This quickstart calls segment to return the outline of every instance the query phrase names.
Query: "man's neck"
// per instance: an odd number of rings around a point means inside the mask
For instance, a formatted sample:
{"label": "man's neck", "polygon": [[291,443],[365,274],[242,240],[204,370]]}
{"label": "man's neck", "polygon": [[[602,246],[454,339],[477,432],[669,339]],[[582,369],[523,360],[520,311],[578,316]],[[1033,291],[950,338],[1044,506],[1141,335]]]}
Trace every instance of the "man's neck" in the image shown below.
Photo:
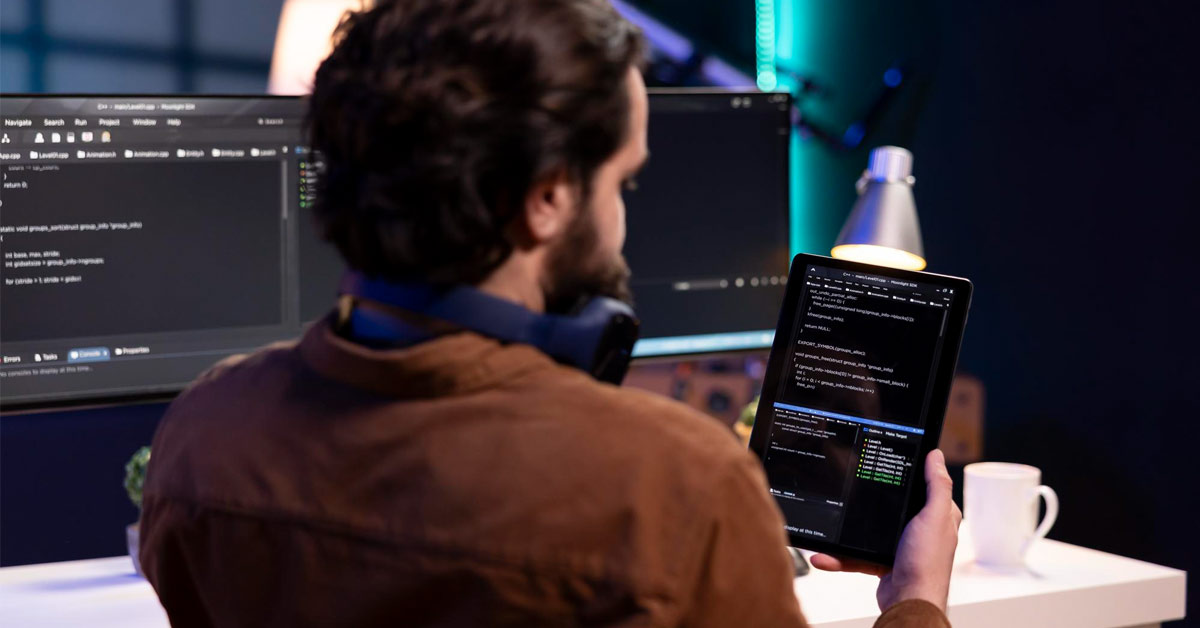
{"label": "man's neck", "polygon": [[538,253],[514,251],[504,263],[476,286],[480,291],[518,304],[533,312],[542,313],[545,309],[545,299],[541,284],[542,256]]}

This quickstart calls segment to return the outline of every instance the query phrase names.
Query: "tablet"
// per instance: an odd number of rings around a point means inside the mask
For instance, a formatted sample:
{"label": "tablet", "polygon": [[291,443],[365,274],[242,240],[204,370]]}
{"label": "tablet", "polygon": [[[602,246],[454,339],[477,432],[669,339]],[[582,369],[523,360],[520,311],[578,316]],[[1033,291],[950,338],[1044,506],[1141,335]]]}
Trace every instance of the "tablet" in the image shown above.
{"label": "tablet", "polygon": [[770,491],[781,509],[792,546],[891,566],[901,532],[925,502],[924,459],[937,445],[972,294],[972,283],[962,278],[888,268],[804,254],[794,257],[749,445],[764,464]]}

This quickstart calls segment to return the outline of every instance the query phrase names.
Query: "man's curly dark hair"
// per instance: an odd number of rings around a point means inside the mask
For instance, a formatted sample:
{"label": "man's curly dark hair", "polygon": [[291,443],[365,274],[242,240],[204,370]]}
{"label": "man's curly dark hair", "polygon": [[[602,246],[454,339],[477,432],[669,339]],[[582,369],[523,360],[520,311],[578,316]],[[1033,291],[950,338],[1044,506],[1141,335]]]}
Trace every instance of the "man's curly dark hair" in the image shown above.
{"label": "man's curly dark hair", "polygon": [[308,117],[312,148],[322,154],[325,168],[319,180],[315,216],[323,237],[337,246],[349,266],[374,276],[439,283],[478,283],[505,260],[514,248],[505,233],[509,224],[523,212],[527,191],[541,179],[565,173],[586,198],[594,171],[620,148],[628,130],[629,107],[625,80],[630,67],[642,63],[643,45],[640,33],[605,0],[381,0],[371,9],[346,15],[335,34],[335,48],[316,73]]}

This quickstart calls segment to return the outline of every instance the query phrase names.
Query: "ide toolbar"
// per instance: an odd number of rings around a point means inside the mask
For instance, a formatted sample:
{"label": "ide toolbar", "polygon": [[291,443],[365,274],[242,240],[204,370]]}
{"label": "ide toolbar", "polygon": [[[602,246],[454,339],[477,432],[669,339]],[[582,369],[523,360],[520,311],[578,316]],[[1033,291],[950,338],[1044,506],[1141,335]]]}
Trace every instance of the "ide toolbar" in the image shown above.
{"label": "ide toolbar", "polygon": [[851,295],[905,302],[943,309],[949,308],[954,296],[954,290],[928,284],[900,280],[888,277],[814,266],[809,268],[805,277],[806,286]]}

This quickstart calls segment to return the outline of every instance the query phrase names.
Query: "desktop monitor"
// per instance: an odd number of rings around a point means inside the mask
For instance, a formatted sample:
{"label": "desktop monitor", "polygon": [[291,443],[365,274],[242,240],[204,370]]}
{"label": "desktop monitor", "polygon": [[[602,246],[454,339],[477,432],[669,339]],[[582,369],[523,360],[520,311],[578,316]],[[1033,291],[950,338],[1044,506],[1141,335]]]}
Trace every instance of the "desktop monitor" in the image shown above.
{"label": "desktop monitor", "polygon": [[[331,309],[342,266],[334,248],[319,240],[308,215],[316,169],[302,132],[304,101],[293,97],[4,95],[0,97],[0,349],[0,406],[4,411],[168,398],[217,360],[300,334],[303,326]],[[634,356],[647,357],[769,347],[788,265],[786,94],[665,92],[651,94],[650,162],[627,197],[628,235],[625,252],[634,274],[632,286],[644,329]]]}
{"label": "desktop monitor", "polygon": [[631,286],[643,327],[633,357],[641,358],[770,348],[789,268],[789,211],[788,158],[790,131],[790,96],[779,93],[677,90],[650,90],[649,159],[634,189],[625,193],[627,232],[624,253],[632,271]]}

